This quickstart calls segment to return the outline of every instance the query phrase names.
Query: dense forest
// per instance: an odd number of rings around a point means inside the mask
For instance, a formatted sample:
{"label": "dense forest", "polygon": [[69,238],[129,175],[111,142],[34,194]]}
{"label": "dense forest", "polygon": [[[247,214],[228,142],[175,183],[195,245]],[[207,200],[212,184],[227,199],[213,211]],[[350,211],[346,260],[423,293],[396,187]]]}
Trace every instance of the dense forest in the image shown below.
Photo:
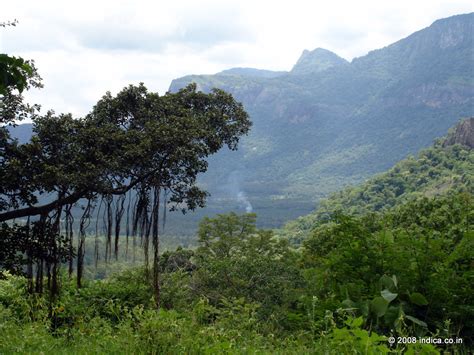
{"label": "dense forest", "polygon": [[[20,353],[63,354],[127,353],[174,354],[266,353],[305,354],[412,354],[471,353],[474,348],[474,307],[472,295],[474,272],[474,152],[474,118],[463,119],[430,147],[397,163],[392,168],[358,185],[341,190],[319,203],[315,211],[275,230],[258,227],[258,214],[228,212],[202,218],[197,229],[194,245],[164,248],[162,236],[169,211],[189,212],[204,206],[209,194],[197,180],[209,167],[208,159],[222,149],[237,150],[240,140],[251,131],[252,123],[243,105],[222,89],[201,92],[195,83],[161,96],[142,85],[129,85],[115,95],[107,92],[84,118],[76,118],[69,114],[41,113],[38,106],[25,103],[23,91],[43,85],[33,62],[2,53],[0,65],[0,354]],[[12,128],[22,119],[32,120],[33,135],[23,142],[12,136]],[[324,53],[323,70],[327,70],[335,59],[332,54]],[[298,64],[305,66],[312,56],[307,52]],[[258,73],[267,79],[275,78],[273,73]],[[297,68],[297,73],[308,74],[307,68]]]}
{"label": "dense forest", "polygon": [[[269,230],[258,230],[255,226],[256,216],[231,214],[203,219],[199,229],[199,248],[165,252],[160,259],[162,306],[157,311],[153,298],[153,289],[142,266],[128,269],[103,280],[87,280],[79,290],[65,272],[60,274],[61,292],[53,304],[47,294],[28,294],[27,279],[4,271],[0,285],[2,341],[0,347],[1,352],[108,353],[214,353],[218,352],[321,353],[413,353],[436,354],[443,350],[468,352],[472,344],[474,309],[472,302],[472,266],[474,250],[472,194],[452,192],[438,197],[420,197],[382,212],[356,217],[337,213],[325,223],[315,228],[299,249],[294,249],[286,239],[278,238]],[[454,339],[455,344],[413,344],[415,338]],[[400,340],[391,347],[387,340],[391,335]]]}

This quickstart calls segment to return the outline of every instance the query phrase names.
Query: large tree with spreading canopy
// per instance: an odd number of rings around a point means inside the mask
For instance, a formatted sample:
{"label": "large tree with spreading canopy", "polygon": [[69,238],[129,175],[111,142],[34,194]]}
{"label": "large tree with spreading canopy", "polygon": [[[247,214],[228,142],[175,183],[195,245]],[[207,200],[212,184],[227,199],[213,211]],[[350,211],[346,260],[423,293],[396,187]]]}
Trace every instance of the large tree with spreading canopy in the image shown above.
{"label": "large tree with spreading canopy", "polygon": [[[240,137],[249,131],[251,124],[241,104],[236,102],[231,95],[217,89],[208,94],[197,91],[196,86],[192,84],[176,93],[167,93],[162,96],[148,91],[143,84],[127,87],[114,96],[107,92],[86,117],[77,119],[68,114],[56,115],[53,111],[40,116],[36,108],[23,104],[20,88],[10,83],[0,95],[1,102],[0,173],[0,215],[2,243],[17,246],[11,253],[0,253],[0,262],[13,264],[19,253],[23,255],[33,290],[33,270],[36,271],[36,290],[42,290],[43,269],[47,272],[49,286],[57,293],[57,269],[62,262],[69,260],[69,271],[73,271],[72,258],[77,260],[77,284],[81,285],[85,239],[91,220],[103,220],[106,239],[105,257],[109,258],[118,253],[119,236],[139,237],[144,248],[147,268],[155,290],[155,301],[160,306],[158,273],[159,251],[159,230],[160,210],[169,208],[184,211],[204,206],[207,193],[196,184],[197,176],[207,170],[206,158],[225,146],[235,151]],[[29,142],[21,144],[10,136],[7,125],[28,115],[33,122],[33,136]],[[28,83],[35,85],[40,79],[34,70],[23,74]],[[77,254],[72,245],[74,219],[79,231]],[[73,218],[73,206],[82,206],[81,218]]]}

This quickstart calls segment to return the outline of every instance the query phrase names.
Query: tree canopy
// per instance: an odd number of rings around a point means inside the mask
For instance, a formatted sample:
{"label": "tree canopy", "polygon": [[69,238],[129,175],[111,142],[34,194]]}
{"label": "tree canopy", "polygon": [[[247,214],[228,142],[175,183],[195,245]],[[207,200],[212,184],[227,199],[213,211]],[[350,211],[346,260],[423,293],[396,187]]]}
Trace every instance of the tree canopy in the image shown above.
{"label": "tree canopy", "polygon": [[[162,96],[148,91],[144,85],[130,85],[114,96],[108,91],[84,118],[74,118],[69,114],[55,114],[52,110],[43,116],[22,101],[21,95],[11,93],[13,88],[22,89],[22,85],[8,82],[6,94],[2,96],[2,123],[11,123],[29,115],[34,123],[34,135],[28,143],[22,144],[10,137],[7,129],[3,126],[0,147],[0,222],[22,219],[35,219],[55,226],[58,235],[62,219],[65,219],[65,230],[72,240],[72,206],[78,203],[82,204],[83,212],[79,222],[80,240],[78,247],[78,282],[80,286],[81,261],[86,230],[92,216],[104,218],[107,241],[107,255],[111,255],[113,226],[115,234],[115,254],[118,247],[118,239],[121,232],[122,218],[126,217],[127,233],[142,237],[148,261],[148,247],[151,235],[154,252],[154,271],[158,273],[158,234],[160,203],[174,210],[186,210],[204,206],[207,193],[196,184],[197,175],[207,170],[206,158],[225,146],[235,151],[240,137],[249,131],[251,123],[241,104],[236,102],[231,95],[217,89],[208,94],[197,91],[196,86],[192,84],[176,93],[168,93]],[[13,112],[9,117],[3,112]]]}
{"label": "tree canopy", "polygon": [[[3,181],[10,183],[3,187],[1,221],[47,213],[59,207],[76,202],[82,198],[93,198],[103,195],[122,195],[128,191],[159,187],[170,190],[170,200],[182,209],[188,208],[193,209],[204,204],[206,193],[195,186],[196,176],[207,169],[205,158],[227,145],[231,149],[237,149],[238,138],[249,131],[250,122],[241,105],[236,103],[231,96],[218,89],[208,95],[197,91],[195,85],[191,85],[175,94],[167,94],[163,96],[148,92],[144,85],[127,87],[114,97],[108,92],[85,118],[75,119],[70,115],[56,115],[52,112],[34,119],[34,135],[30,143],[12,145],[4,154],[1,173]],[[36,192],[57,194],[58,198],[47,204],[38,204]]]}

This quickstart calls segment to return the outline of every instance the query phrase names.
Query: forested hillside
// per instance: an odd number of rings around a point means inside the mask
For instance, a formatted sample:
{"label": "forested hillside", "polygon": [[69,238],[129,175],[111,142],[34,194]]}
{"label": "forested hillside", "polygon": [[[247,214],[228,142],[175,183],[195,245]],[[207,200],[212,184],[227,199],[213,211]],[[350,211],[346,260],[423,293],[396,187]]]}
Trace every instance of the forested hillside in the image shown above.
{"label": "forested hillside", "polygon": [[[442,350],[467,352],[472,345],[474,310],[472,303],[472,260],[474,253],[472,229],[473,206],[472,195],[460,193],[441,197],[421,197],[383,213],[355,218],[339,214],[328,223],[314,230],[298,253],[283,240],[274,238],[271,232],[255,229],[255,215],[224,215],[202,221],[199,232],[199,248],[195,250],[178,250],[163,255],[160,262],[163,309],[154,311],[151,286],[146,282],[145,271],[140,268],[119,274],[106,280],[88,282],[79,290],[63,275],[61,297],[51,306],[46,295],[29,296],[26,292],[26,279],[6,273],[0,283],[0,321],[3,337],[0,347],[1,353],[51,351],[56,353],[85,352],[113,353],[158,352],[175,353],[242,352],[324,353],[337,354],[352,352],[401,353],[409,350],[415,353],[437,354]],[[402,339],[422,339],[429,338],[452,339],[452,343],[434,345]],[[387,336],[395,336],[398,341],[390,347]]]}
{"label": "forested hillside", "polygon": [[[243,103],[254,124],[250,136],[242,140],[241,152],[233,153],[221,152],[210,160],[210,170],[201,181],[219,201],[210,201],[210,208],[219,203],[228,209],[235,208],[245,209],[245,204],[239,204],[237,192],[245,193],[257,213],[267,222],[262,225],[277,226],[268,212],[268,206],[275,206],[279,210],[307,210],[318,200],[348,185],[354,185],[389,168],[398,161],[432,144],[433,139],[441,136],[460,119],[474,115],[474,78],[472,68],[474,53],[473,35],[474,13],[438,20],[430,26],[392,44],[349,62],[324,49],[304,52],[292,70],[286,73],[236,69],[211,75],[193,75],[174,80],[170,87],[173,92],[190,82],[196,82],[199,88],[206,91],[213,87],[218,87],[230,92]],[[286,214],[277,212],[282,223]],[[233,201],[224,206],[223,197]]]}
{"label": "forested hillside", "polygon": [[431,197],[458,192],[474,193],[474,143],[474,117],[462,121],[450,130],[449,134],[445,137],[437,140],[432,147],[422,150],[416,157],[412,156],[399,162],[386,172],[372,178],[360,185],[347,188],[339,192],[332,194],[329,198],[322,200],[316,211],[306,216],[301,217],[287,224],[282,230],[282,234],[292,238],[297,242],[302,239],[319,223],[329,219],[336,211],[355,216],[360,216],[368,213],[383,211],[420,197]]}
{"label": "forested hillside", "polygon": [[[259,230],[255,228],[255,215],[223,215],[203,220],[199,230],[199,247],[194,250],[179,249],[163,254],[160,263],[160,280],[162,292],[162,309],[156,310],[152,300],[153,290],[142,267],[123,272],[104,280],[86,282],[80,290],[64,273],[61,279],[62,288],[58,299],[52,304],[47,294],[28,295],[26,278],[4,273],[0,285],[0,325],[2,332],[0,352],[109,353],[239,353],[243,352],[308,354],[385,353],[409,353],[439,354],[443,351],[468,353],[473,343],[472,265],[474,252],[472,194],[458,193],[435,197],[420,197],[406,204],[398,205],[386,212],[354,217],[339,214],[312,232],[297,252],[284,239],[274,237],[271,231]],[[423,344],[421,339],[435,339],[436,344]]]}

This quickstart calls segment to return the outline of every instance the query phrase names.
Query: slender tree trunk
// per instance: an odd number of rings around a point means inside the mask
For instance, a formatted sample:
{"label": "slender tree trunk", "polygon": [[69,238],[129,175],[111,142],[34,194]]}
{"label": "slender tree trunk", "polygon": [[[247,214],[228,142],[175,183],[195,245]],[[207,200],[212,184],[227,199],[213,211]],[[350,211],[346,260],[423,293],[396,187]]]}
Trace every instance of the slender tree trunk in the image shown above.
{"label": "slender tree trunk", "polygon": [[52,279],[49,287],[51,298],[51,302],[55,301],[56,297],[59,295],[58,276],[58,270],[60,263],[61,257],[58,250],[58,242],[57,238],[60,238],[61,230],[60,221],[61,223],[61,216],[63,207],[62,206],[58,208],[56,218],[53,227],[53,234],[51,235],[52,241],[51,239],[52,248],[51,252],[52,256],[50,264],[51,271],[50,269]]}
{"label": "slender tree trunk", "polygon": [[116,202],[115,211],[115,231],[114,250],[114,254],[116,262],[118,260],[119,248],[119,239],[120,235],[122,218],[124,213],[124,205],[126,197],[126,195],[121,195],[123,196],[119,196]]}
{"label": "slender tree trunk", "polygon": [[153,282],[154,298],[157,309],[160,307],[160,294],[159,265],[159,227],[159,219],[160,197],[160,188],[154,188],[154,198],[152,219],[153,221],[152,232],[153,254]]}
{"label": "slender tree trunk", "polygon": [[85,208],[82,216],[81,216],[78,241],[77,262],[77,287],[80,288],[82,287],[82,281],[84,264],[85,248],[86,230],[89,224],[90,220],[90,216],[92,205],[91,200],[88,200],[86,208]]}
{"label": "slender tree trunk", "polygon": [[27,223],[27,239],[28,243],[27,256],[27,272],[28,288],[28,292],[32,295],[34,291],[33,270],[33,253],[31,245],[30,236],[30,218],[28,218]]}
{"label": "slender tree trunk", "polygon": [[43,259],[40,259],[37,264],[36,277],[36,285],[35,292],[41,294],[43,290]]}
{"label": "slender tree trunk", "polygon": [[71,210],[73,205],[71,204],[66,207],[65,212],[65,232],[67,237],[68,247],[68,272],[69,280],[72,276],[73,272],[73,264],[74,260],[73,255],[73,238],[74,240],[73,231],[73,225],[74,221]]}

